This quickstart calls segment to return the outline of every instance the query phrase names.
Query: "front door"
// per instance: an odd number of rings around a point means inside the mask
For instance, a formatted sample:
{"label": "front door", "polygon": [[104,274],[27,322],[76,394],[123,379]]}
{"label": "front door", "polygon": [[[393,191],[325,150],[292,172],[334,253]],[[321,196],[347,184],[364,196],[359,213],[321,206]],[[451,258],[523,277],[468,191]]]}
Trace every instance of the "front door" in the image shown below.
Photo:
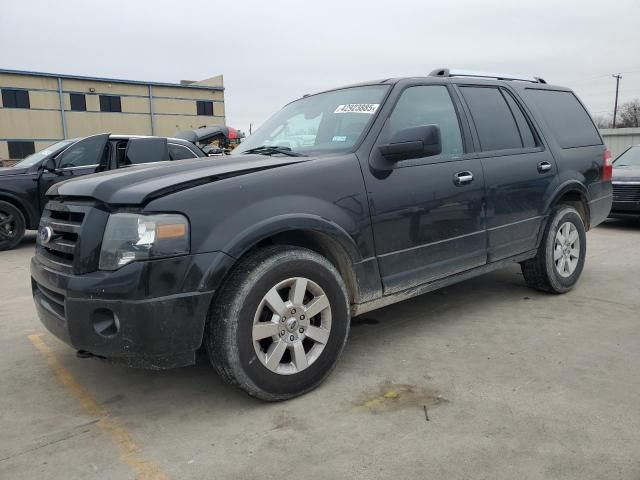
{"label": "front door", "polygon": [[100,169],[100,167],[106,165],[108,152],[107,144],[110,134],[106,133],[87,137],[77,142],[65,150],[55,158],[55,163],[56,167],[54,171],[44,170],[40,176],[39,181],[40,209],[42,210],[47,203],[46,194],[47,190],[53,185],[62,181],[94,173]]}
{"label": "front door", "polygon": [[370,156],[370,165],[378,165],[379,146],[387,143],[395,132],[408,128],[435,124],[441,129],[442,151],[440,155],[396,162],[391,170],[383,173],[370,168],[365,173],[376,252],[385,294],[393,293],[486,264],[486,236],[483,200],[484,196],[484,178],[480,160],[466,156],[458,113],[449,88],[444,85],[410,85],[400,93],[395,106],[387,118]]}

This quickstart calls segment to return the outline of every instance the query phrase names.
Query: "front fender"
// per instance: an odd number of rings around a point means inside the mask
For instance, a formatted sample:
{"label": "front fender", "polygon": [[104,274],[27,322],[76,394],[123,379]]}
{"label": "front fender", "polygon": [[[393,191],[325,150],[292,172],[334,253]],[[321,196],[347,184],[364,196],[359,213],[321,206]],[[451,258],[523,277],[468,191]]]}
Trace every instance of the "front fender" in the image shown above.
{"label": "front fender", "polygon": [[293,230],[299,230],[314,231],[325,234],[340,243],[351,259],[352,263],[356,263],[362,260],[361,255],[353,238],[341,227],[331,220],[313,214],[284,214],[263,220],[241,231],[224,246],[222,250],[233,257],[238,258],[254,245],[267,238],[280,233]]}

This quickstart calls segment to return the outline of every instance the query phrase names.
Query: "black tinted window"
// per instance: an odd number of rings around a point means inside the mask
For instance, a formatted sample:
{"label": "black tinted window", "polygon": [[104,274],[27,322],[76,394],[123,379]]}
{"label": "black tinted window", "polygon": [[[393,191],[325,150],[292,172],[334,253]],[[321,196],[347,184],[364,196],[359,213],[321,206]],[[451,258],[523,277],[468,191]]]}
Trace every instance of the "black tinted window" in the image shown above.
{"label": "black tinted window", "polygon": [[106,95],[100,95],[99,99],[100,103],[100,110],[103,112],[121,112],[121,101],[120,96]]}
{"label": "black tinted window", "polygon": [[184,159],[193,158],[197,156],[186,147],[181,145],[173,144],[168,144],[169,153],[171,160],[180,160]]}
{"label": "black tinted window", "polygon": [[213,102],[209,101],[198,101],[196,102],[197,108],[197,115],[206,116],[212,116],[214,115],[213,106]]}
{"label": "black tinted window", "polygon": [[526,89],[529,98],[534,102],[558,143],[563,148],[572,148],[584,146],[601,145],[602,142],[595,126],[591,120],[587,112],[577,99],[572,92],[534,89]]}
{"label": "black tinted window", "polygon": [[70,168],[75,167],[97,165],[103,163],[107,151],[104,136],[98,135],[86,138],[76,143],[63,152],[58,159],[58,168]]}
{"label": "black tinted window", "polygon": [[523,148],[523,145],[515,118],[499,89],[492,87],[461,87],[460,89],[470,109],[480,141],[482,151]]}
{"label": "black tinted window", "polygon": [[463,150],[461,134],[457,115],[450,96],[445,86],[416,86],[407,88],[401,95],[385,126],[385,130],[381,137],[382,143],[388,141],[394,133],[407,128],[428,125],[436,125],[440,128],[442,145],[442,154],[447,155],[462,154]]}
{"label": "black tinted window", "polygon": [[26,90],[4,89],[4,87],[1,92],[2,98],[3,108],[30,108],[29,92]]}
{"label": "black tinted window", "polygon": [[135,165],[140,164],[164,161],[169,160],[169,157],[166,138],[162,137],[149,137],[145,138],[136,138],[130,139],[127,145],[123,166]]}
{"label": "black tinted window", "polygon": [[34,153],[35,153],[35,146],[33,141],[8,141],[9,159],[22,159]]}
{"label": "black tinted window", "polygon": [[507,102],[516,121],[523,145],[526,148],[532,148],[537,146],[537,142],[530,125],[524,113],[519,105],[509,92],[502,90],[502,93]]}
{"label": "black tinted window", "polygon": [[70,93],[70,107],[72,111],[86,111],[86,99],[84,94],[74,93]]}

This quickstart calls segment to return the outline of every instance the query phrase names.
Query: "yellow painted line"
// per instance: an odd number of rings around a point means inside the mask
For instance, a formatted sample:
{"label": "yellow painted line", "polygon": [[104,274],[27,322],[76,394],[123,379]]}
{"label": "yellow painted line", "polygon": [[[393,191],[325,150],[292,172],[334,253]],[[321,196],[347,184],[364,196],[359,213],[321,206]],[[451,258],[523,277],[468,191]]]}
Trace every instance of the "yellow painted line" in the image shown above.
{"label": "yellow painted line", "polygon": [[96,424],[104,433],[108,434],[119,452],[120,458],[134,473],[137,480],[168,480],[168,475],[160,469],[160,467],[142,456],[140,450],[128,432],[116,418],[109,416],[108,411],[98,403],[86,389],[76,381],[72,374],[63,366],[54,353],[42,339],[43,333],[29,335],[28,338],[35,347],[45,358],[58,379],[80,403],[87,415],[100,418]]}

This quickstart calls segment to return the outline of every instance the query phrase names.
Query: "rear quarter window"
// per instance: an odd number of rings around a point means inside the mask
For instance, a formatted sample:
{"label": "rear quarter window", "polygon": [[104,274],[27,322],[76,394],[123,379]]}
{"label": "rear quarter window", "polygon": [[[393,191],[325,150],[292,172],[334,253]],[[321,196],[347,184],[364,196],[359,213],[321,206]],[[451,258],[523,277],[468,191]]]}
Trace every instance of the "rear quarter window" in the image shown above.
{"label": "rear quarter window", "polygon": [[597,145],[602,145],[602,141],[594,124],[585,109],[572,92],[552,90],[526,89],[526,95],[530,101],[534,103],[556,139],[561,148],[572,148]]}

